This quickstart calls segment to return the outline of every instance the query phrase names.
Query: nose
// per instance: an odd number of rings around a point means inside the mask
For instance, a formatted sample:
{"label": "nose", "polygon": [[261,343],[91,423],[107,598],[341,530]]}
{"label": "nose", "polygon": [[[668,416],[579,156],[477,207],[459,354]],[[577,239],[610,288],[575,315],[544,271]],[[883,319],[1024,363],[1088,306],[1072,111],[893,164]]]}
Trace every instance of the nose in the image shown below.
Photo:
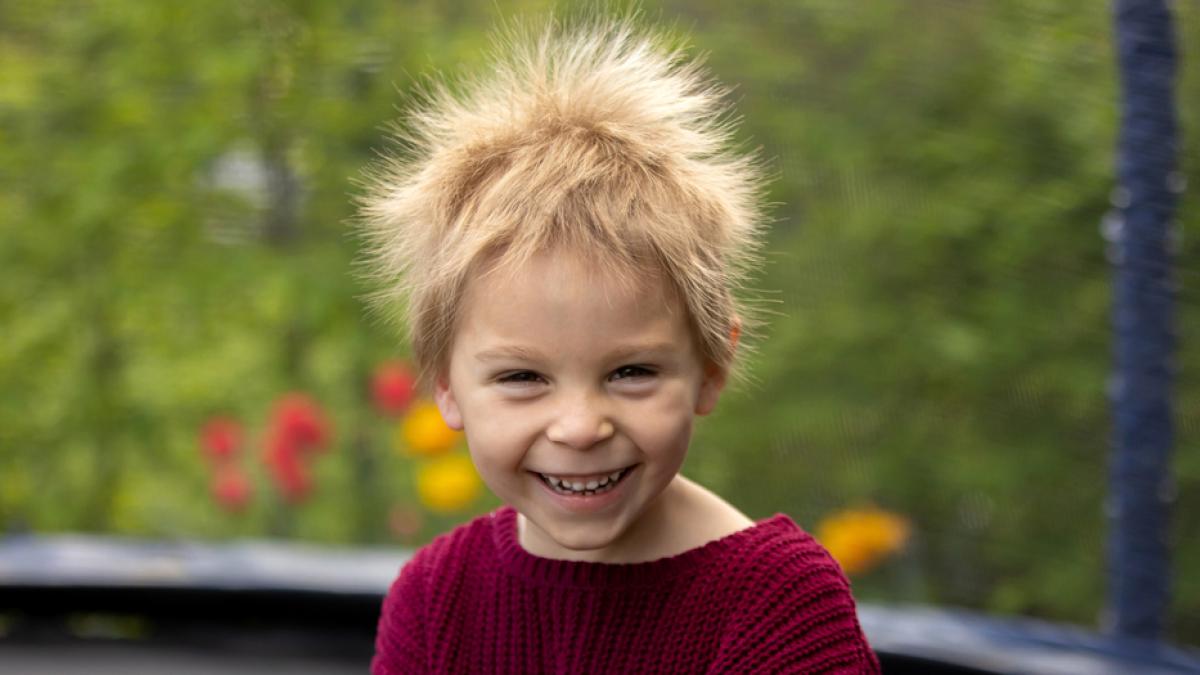
{"label": "nose", "polygon": [[579,395],[563,402],[547,430],[547,436],[552,442],[565,445],[577,449],[586,449],[609,438],[614,434],[615,428],[602,403],[589,396]]}

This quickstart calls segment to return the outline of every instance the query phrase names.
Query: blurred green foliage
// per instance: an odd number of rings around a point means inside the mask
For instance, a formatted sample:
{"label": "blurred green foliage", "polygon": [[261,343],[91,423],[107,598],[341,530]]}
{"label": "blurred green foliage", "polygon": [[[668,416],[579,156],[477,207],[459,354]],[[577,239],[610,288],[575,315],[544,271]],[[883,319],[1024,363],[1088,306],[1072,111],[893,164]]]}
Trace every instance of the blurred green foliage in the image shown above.
{"label": "blurred green foliage", "polygon": [[[756,518],[785,510],[807,527],[838,507],[875,503],[911,518],[916,535],[905,555],[854,583],[861,599],[937,602],[1095,623],[1103,605],[1109,412],[1105,386],[1111,362],[1109,269],[1098,224],[1110,206],[1118,100],[1108,7],[1088,0],[804,2],[688,0],[646,4],[645,17],[686,31],[718,77],[733,84],[747,146],[760,145],[774,173],[775,226],[760,287],[774,319],[750,364],[757,385],[729,395],[698,431],[687,471]],[[293,536],[333,542],[389,541],[388,510],[414,502],[411,463],[390,451],[391,424],[370,409],[367,384],[373,365],[404,352],[394,332],[365,313],[353,267],[359,244],[349,224],[359,171],[383,145],[383,128],[425,73],[475,67],[497,19],[547,10],[546,2],[410,2],[0,3],[0,528],[46,532],[77,530],[161,537]],[[273,399],[295,389],[320,399],[334,422],[335,450],[315,463],[317,489],[310,501],[292,508],[273,495],[253,445],[244,461],[258,487],[247,512],[228,514],[215,505],[196,434],[211,415],[233,415],[261,435]],[[1200,563],[1200,314],[1193,290],[1200,247],[1185,235],[1178,253],[1180,351],[1177,408],[1174,638],[1200,644]],[[1184,176],[1197,186],[1200,7],[1175,3],[1183,69],[1179,83]],[[1185,231],[1200,212],[1195,191],[1184,194],[1178,215]],[[451,526],[454,519],[428,517],[419,539]]]}

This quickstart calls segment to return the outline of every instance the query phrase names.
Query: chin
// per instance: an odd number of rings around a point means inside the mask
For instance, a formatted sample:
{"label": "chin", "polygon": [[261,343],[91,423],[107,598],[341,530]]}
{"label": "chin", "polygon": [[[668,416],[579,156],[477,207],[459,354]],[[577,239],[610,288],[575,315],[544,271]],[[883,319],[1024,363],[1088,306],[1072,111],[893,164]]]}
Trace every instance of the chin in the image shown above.
{"label": "chin", "polygon": [[530,520],[546,534],[549,539],[564,550],[581,554],[598,552],[610,547],[620,539],[627,529],[624,523],[581,522],[573,526],[566,523],[557,522],[553,519],[538,518]]}
{"label": "chin", "polygon": [[592,552],[602,550],[612,545],[620,533],[615,533],[613,537],[603,533],[568,533],[552,532],[551,537],[558,545],[567,550],[581,553]]}

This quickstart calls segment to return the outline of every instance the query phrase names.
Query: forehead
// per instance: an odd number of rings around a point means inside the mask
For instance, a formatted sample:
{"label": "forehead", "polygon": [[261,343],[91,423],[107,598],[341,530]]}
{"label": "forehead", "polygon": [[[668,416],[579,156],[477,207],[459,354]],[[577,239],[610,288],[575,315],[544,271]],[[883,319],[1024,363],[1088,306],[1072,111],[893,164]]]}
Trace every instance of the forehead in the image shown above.
{"label": "forehead", "polygon": [[604,342],[649,340],[691,343],[686,311],[672,285],[663,274],[648,270],[615,270],[596,263],[582,255],[560,251],[538,253],[516,266],[497,265],[469,277],[458,319],[458,333],[477,340],[538,341],[550,344],[565,341],[600,348]]}
{"label": "forehead", "polygon": [[464,304],[480,294],[500,287],[509,291],[524,287],[540,288],[547,297],[568,303],[585,300],[587,296],[599,293],[613,301],[639,299],[645,304],[664,305],[673,311],[680,303],[679,295],[668,277],[659,267],[645,263],[634,265],[611,253],[595,252],[560,245],[553,248],[528,252],[507,251],[485,256],[472,268],[464,295]]}

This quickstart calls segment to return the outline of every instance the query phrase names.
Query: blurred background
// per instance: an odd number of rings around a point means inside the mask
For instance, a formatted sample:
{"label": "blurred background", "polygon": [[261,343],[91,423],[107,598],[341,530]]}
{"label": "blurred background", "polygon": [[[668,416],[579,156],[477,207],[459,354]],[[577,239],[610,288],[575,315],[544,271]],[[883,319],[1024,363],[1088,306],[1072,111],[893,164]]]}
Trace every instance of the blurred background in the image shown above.
{"label": "blurred background", "polygon": [[[398,331],[366,311],[354,265],[361,244],[351,223],[362,168],[386,147],[385,128],[424,74],[477,69],[496,21],[552,8],[544,1],[346,2],[0,2],[0,531],[7,535],[89,533],[148,540],[286,539],[327,545],[411,548],[499,504],[478,484],[461,442],[413,392]],[[720,80],[733,85],[746,148],[759,147],[773,173],[774,224],[763,274],[754,282],[775,315],[747,366],[756,384],[728,393],[715,414],[700,424],[685,471],[757,519],[782,511],[824,540],[847,568],[860,601],[928,603],[1101,626],[1104,622],[1110,405],[1112,271],[1101,224],[1113,205],[1118,92],[1110,6],[1093,0],[652,2],[643,17],[684,31]],[[1200,305],[1195,294],[1200,249],[1192,235],[1200,207],[1194,188],[1179,201],[1175,477],[1171,547],[1175,572],[1167,638],[1200,645],[1200,543]],[[1200,4],[1176,2],[1182,175],[1195,187],[1200,158]]]}

